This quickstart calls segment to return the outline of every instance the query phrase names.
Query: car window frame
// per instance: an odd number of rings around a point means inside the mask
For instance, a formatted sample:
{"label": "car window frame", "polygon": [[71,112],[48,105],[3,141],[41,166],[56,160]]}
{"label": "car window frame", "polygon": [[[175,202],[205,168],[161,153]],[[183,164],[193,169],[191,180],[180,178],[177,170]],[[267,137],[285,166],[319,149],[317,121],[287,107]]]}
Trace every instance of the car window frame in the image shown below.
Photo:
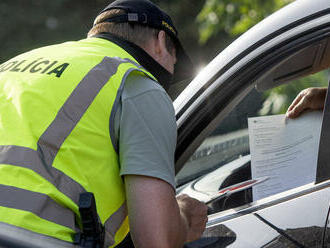
{"label": "car window frame", "polygon": [[[280,54],[287,57],[312,43],[330,36],[330,27],[326,26],[323,30],[321,26],[319,30],[312,29],[292,37],[288,40],[285,40],[275,45],[275,47],[270,47],[256,57],[244,64],[233,73],[225,79],[223,74],[217,78],[211,78],[211,81],[206,82],[205,91],[210,91],[203,97],[194,100],[199,102],[192,108],[193,103],[187,102],[187,107],[182,108],[177,112],[178,124],[178,140],[175,160],[176,162],[176,173],[181,169],[183,165],[190,157],[203,141],[213,130],[238,103],[243,98],[255,87],[255,83],[262,74],[281,61],[276,61]],[[184,120],[180,122],[180,119],[184,114],[181,109],[185,109],[186,115]],[[228,89],[228,82],[234,85],[233,89]],[[240,92],[235,97],[231,97],[237,92]],[[253,74],[248,75],[251,70]],[[217,109],[213,108],[216,104]],[[220,95],[219,99],[215,99]]]}
{"label": "car window frame", "polygon": [[[330,126],[330,96],[329,92],[330,80],[330,74],[329,72],[328,85],[327,92],[325,102],[323,113],[322,124],[320,139],[319,146],[319,150],[317,167],[316,176],[316,183],[320,183],[322,182],[330,179],[330,163],[329,156],[327,151],[329,147],[330,129],[327,128]],[[330,69],[327,70],[330,72]]]}

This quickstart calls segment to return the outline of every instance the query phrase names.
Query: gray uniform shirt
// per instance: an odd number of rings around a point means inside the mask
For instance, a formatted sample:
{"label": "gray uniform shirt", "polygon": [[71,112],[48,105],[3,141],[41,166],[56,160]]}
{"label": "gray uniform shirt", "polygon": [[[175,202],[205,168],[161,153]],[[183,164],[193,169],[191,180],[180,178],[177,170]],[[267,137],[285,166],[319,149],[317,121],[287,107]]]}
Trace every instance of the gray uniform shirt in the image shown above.
{"label": "gray uniform shirt", "polygon": [[114,119],[115,137],[119,148],[120,170],[120,175],[140,175],[153,177],[161,179],[167,182],[175,188],[174,154],[176,145],[177,131],[174,108],[171,100],[165,91],[159,84],[152,80],[133,72],[126,79],[120,102]]}

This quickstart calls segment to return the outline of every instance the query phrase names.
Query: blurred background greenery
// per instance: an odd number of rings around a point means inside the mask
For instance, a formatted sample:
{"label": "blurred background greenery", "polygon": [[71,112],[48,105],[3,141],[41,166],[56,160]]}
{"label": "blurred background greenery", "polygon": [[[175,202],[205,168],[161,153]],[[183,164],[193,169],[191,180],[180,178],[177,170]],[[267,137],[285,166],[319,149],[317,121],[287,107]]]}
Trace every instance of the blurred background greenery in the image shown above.
{"label": "blurred background greenery", "polygon": [[[204,66],[236,38],[257,23],[272,13],[295,0],[179,0],[152,0],[172,16],[184,45],[198,68],[202,68]],[[28,50],[42,46],[72,40],[77,40],[85,37],[99,11],[112,1],[100,0],[58,0],[54,1],[38,0],[27,1],[23,0],[1,0],[0,5],[1,26],[0,31],[1,49],[0,64],[12,57]],[[283,111],[299,91],[307,85],[304,79],[292,85],[285,85],[275,91],[265,92],[265,98],[270,101],[268,113],[275,113]],[[271,102],[282,96],[285,98],[280,110],[274,108],[275,105]],[[324,78],[324,74],[310,78],[318,85]]]}

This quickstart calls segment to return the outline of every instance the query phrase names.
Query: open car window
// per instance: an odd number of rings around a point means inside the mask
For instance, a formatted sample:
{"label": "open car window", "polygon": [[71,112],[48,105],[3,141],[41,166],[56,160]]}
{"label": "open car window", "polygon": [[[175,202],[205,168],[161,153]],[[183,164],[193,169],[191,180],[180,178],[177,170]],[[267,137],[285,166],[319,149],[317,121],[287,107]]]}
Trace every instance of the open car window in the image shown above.
{"label": "open car window", "polygon": [[[249,143],[248,118],[253,117],[281,114],[285,113],[289,105],[300,91],[305,88],[312,87],[323,87],[327,86],[327,71],[325,70],[318,73],[304,77],[286,84],[264,91],[259,91],[253,88],[250,91],[228,115],[225,119],[218,123],[212,132],[203,142],[186,163],[183,168],[176,176],[176,182],[179,187],[178,191],[187,193],[203,201],[207,202],[213,195],[230,186],[245,182],[251,179],[251,160]],[[211,204],[212,209],[216,212],[230,208],[239,206],[253,201],[252,191],[250,187],[234,194],[229,197],[215,201]],[[296,173],[291,173],[292,180],[296,177]],[[311,175],[302,175],[308,177]]]}

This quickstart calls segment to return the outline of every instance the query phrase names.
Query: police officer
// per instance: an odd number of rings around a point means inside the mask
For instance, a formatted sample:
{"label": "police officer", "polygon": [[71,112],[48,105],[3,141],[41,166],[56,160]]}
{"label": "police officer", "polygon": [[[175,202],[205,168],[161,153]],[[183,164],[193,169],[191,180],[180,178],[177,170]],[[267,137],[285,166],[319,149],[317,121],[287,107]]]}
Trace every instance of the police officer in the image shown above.
{"label": "police officer", "polygon": [[17,232],[36,234],[49,242],[62,241],[61,245],[70,245],[74,236],[82,226],[78,208],[79,194],[91,191],[95,197],[98,216],[105,229],[105,247],[113,247],[120,243],[130,230],[135,247],[182,247],[183,243],[200,238],[207,220],[206,205],[185,195],[175,197],[174,166],[174,154],[176,142],[176,124],[172,103],[165,91],[173,80],[177,81],[190,76],[192,66],[177,37],[177,32],[169,16],[148,0],[117,0],[106,7],[97,17],[86,39],[39,48],[20,55],[0,65],[0,207],[0,222],[8,228],[18,227]]}

